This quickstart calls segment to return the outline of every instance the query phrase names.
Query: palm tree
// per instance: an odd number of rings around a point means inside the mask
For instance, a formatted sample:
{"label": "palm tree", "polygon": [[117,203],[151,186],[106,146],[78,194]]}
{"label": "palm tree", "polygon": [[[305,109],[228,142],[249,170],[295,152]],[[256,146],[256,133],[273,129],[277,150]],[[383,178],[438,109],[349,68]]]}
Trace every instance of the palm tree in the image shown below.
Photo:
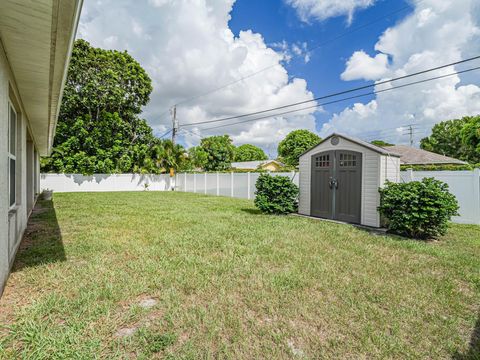
{"label": "palm tree", "polygon": [[171,169],[175,170],[179,169],[183,165],[186,160],[186,154],[185,150],[182,146],[178,144],[174,145],[171,140],[162,140],[159,144],[155,146],[154,151],[154,158],[156,165],[162,172],[166,172]]}

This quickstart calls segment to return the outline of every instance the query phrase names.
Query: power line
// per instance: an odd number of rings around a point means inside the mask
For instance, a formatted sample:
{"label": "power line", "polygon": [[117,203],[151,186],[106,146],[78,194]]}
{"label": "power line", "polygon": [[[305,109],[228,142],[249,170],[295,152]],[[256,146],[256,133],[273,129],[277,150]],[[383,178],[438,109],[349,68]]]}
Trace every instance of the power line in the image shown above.
{"label": "power line", "polygon": [[202,136],[202,135],[194,131],[188,129],[182,128],[179,129],[179,130],[184,132],[184,133],[196,136],[200,138],[201,140]]}
{"label": "power line", "polygon": [[157,138],[161,139],[166,136],[171,132],[172,132],[173,129],[171,129],[169,130],[162,135]]}
{"label": "power line", "polygon": [[[319,43],[307,51],[311,53],[320,48],[344,37],[351,34],[368,27],[374,24],[391,16],[412,8],[409,4],[386,14],[371,21],[349,30],[329,39]],[[218,91],[238,83],[255,76],[263,72],[278,66],[282,66],[282,63],[277,62],[277,63],[271,65],[263,68],[257,71],[251,73],[245,76],[221,86],[212,89],[204,93],[199,94],[178,102],[177,101],[177,106],[211,94]],[[425,0],[419,0],[417,3],[418,4]],[[302,56],[300,54],[295,56]]]}
{"label": "power line", "polygon": [[[357,98],[369,96],[393,90],[415,85],[456,75],[480,69],[480,66],[473,68],[464,70],[443,75],[421,80],[397,86],[381,90],[361,94],[348,97],[314,105],[297,109],[287,111],[270,115],[263,116],[245,120],[238,122],[220,125],[203,129],[204,131],[234,125],[271,118],[287,114],[301,111],[316,108]],[[209,121],[195,124],[195,125],[200,124],[215,122],[217,121]],[[235,119],[235,117],[231,119]],[[223,119],[220,121],[224,121]]]}
{"label": "power line", "polygon": [[399,77],[386,80],[383,80],[379,82],[350,89],[334,93],[329,94],[312,99],[267,109],[240,115],[221,118],[219,119],[210,120],[193,123],[182,124],[182,126],[194,126],[207,123],[211,123],[224,121],[241,118],[273,111],[286,108],[304,104],[337,96],[358,91],[361,90],[374,87],[395,81],[401,80],[438,70],[448,67],[471,61],[475,60],[480,58],[480,55],[474,57],[451,63],[427,69],[417,72]]}

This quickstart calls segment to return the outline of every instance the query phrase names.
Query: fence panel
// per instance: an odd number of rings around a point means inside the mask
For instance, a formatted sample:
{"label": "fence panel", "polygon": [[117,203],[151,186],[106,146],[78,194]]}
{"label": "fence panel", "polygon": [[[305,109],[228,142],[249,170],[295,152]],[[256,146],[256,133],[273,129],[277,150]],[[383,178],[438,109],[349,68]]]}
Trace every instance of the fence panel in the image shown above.
{"label": "fence panel", "polygon": [[40,181],[40,187],[41,191],[48,189],[57,192],[100,192],[123,191],[140,191],[144,190],[165,191],[169,189],[172,181],[168,175],[132,174],[96,174],[92,175],[70,174],[41,174]]}
{"label": "fence panel", "polygon": [[[257,180],[261,173],[251,173],[197,173],[193,174],[179,173],[176,177],[176,184],[175,188],[177,191],[201,193],[212,195],[249,199],[254,199],[256,189],[255,185]],[[292,172],[286,173],[273,173],[273,175],[288,176],[297,186],[299,182],[298,173]]]}
{"label": "fence panel", "polygon": [[218,187],[218,195],[223,196],[230,196],[231,194],[231,174],[224,173],[220,173],[219,175],[218,173],[219,178]]}
{"label": "fence panel", "polygon": [[234,197],[240,198],[249,199],[249,179],[248,179],[250,175],[249,173],[237,173],[234,177]]}
{"label": "fence panel", "polygon": [[459,212],[460,216],[454,217],[452,220],[457,223],[474,224],[480,224],[480,170],[476,169],[472,171],[415,171],[409,170],[401,172],[401,180],[407,182],[421,180],[426,177],[432,177],[448,184],[450,192],[455,195],[459,204]]}
{"label": "fence panel", "polygon": [[213,173],[206,173],[206,179],[207,179],[206,183],[207,185],[206,194],[213,195],[217,195],[217,174]]}

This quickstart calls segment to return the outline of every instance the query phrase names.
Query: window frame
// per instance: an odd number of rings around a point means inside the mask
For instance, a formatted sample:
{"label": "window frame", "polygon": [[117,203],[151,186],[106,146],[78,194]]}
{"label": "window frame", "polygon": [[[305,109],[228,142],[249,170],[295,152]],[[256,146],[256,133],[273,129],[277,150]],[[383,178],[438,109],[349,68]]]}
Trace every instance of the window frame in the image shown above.
{"label": "window frame", "polygon": [[321,154],[323,155],[319,155],[315,156],[315,167],[318,168],[329,168],[330,166],[330,154]]}
{"label": "window frame", "polygon": [[[8,148],[7,152],[8,160],[8,197],[9,211],[14,210],[17,205],[17,163],[18,141],[18,113],[10,99],[8,102]],[[11,177],[12,171],[11,167],[12,159],[14,162],[14,177],[13,192],[14,200],[13,205],[10,201],[12,195],[11,182]],[[15,115],[15,133],[13,137],[12,136],[12,120],[11,118],[12,110]],[[14,143],[12,148],[12,138]],[[13,149],[15,153],[10,152]]]}

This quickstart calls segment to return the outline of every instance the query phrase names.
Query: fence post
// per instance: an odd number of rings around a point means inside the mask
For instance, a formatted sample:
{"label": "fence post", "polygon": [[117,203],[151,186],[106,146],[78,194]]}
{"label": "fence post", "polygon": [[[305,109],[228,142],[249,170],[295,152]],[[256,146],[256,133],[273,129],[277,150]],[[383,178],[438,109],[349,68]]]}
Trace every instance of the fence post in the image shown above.
{"label": "fence post", "polygon": [[250,199],[251,197],[250,191],[251,183],[251,174],[249,171],[247,174],[247,199]]}
{"label": "fence post", "polygon": [[408,170],[407,168],[407,178],[408,182],[410,182],[414,181],[413,169],[409,168]]}
{"label": "fence post", "polygon": [[194,173],[193,186],[193,192],[196,193],[196,173]]}
{"label": "fence post", "polygon": [[230,187],[231,185],[231,190],[230,194],[233,199],[234,195],[234,174],[232,170],[231,175],[231,182]]}
{"label": "fence post", "polygon": [[216,172],[216,195],[219,196],[219,172]]}
{"label": "fence post", "polygon": [[207,194],[207,174],[205,171],[204,176],[204,194]]}
{"label": "fence post", "polygon": [[187,192],[187,174],[185,171],[184,176],[184,187],[183,191],[186,192]]}
{"label": "fence post", "polygon": [[480,224],[480,170],[479,168],[475,168],[472,173],[473,177],[472,176],[473,182],[473,194],[475,206],[474,207],[475,209],[474,220],[476,224]]}

